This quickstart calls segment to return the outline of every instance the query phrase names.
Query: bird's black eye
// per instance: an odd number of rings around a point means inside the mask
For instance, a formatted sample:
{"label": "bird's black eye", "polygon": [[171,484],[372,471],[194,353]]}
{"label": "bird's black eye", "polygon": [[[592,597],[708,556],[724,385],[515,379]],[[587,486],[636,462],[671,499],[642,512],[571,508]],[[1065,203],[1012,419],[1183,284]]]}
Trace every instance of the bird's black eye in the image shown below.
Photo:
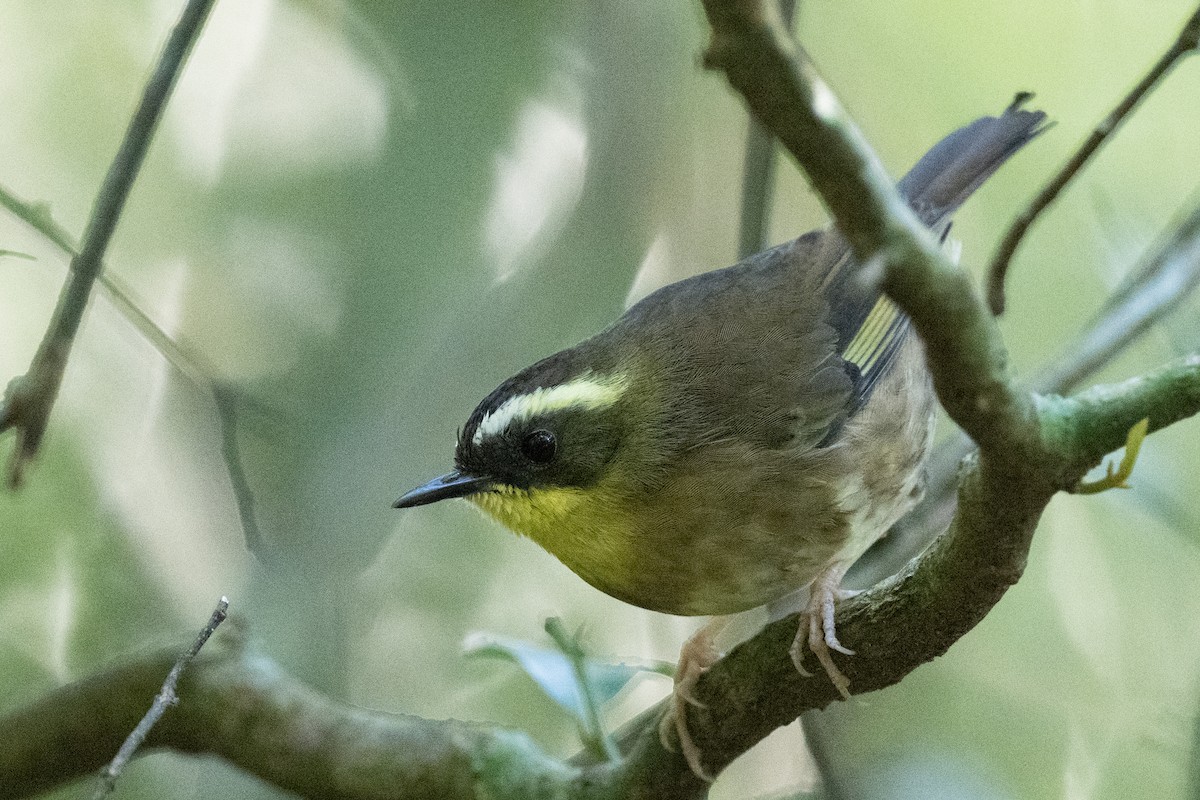
{"label": "bird's black eye", "polygon": [[524,455],[532,461],[542,464],[548,463],[553,459],[556,452],[557,445],[555,435],[548,430],[538,429],[527,434],[522,441],[521,448]]}

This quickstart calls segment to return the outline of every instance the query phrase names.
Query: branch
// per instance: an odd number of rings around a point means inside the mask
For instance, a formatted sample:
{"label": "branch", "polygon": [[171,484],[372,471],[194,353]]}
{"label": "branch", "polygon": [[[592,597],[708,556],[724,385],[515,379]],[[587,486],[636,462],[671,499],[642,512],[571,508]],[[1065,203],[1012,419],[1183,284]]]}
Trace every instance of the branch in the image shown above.
{"label": "branch", "polygon": [[[254,495],[244,468],[237,442],[237,412],[240,399],[237,392],[216,378],[216,372],[195,349],[168,334],[142,310],[130,291],[116,276],[108,274],[103,263],[96,279],[102,291],[126,318],[168,362],[196,387],[211,394],[214,403],[222,445],[221,454],[227,470],[247,549],[265,563],[269,554],[257,522]],[[45,206],[24,201],[0,184],[0,204],[54,244],[73,260],[78,257],[79,247],[70,234],[53,219]]]}
{"label": "branch", "polygon": [[[212,754],[289,792],[332,800],[387,799],[501,800],[606,797],[598,790],[608,769],[573,770],[544,755],[524,735],[451,721],[437,722],[364,710],[331,700],[297,682],[271,661],[252,652],[231,636],[218,637],[218,648],[198,656],[179,684],[179,701],[152,731],[146,745],[183,752]],[[144,711],[145,704],[176,657],[177,650],[163,650],[60,689],[0,719],[0,799],[28,797],[99,769]]]}
{"label": "branch", "polygon": [[[1200,282],[1200,204],[1167,234],[1162,244],[1156,247],[1129,281],[1113,293],[1082,333],[1031,381],[1034,391],[1046,394],[1060,394],[1074,389],[1079,383],[1105,366],[1159,321],[1175,310]],[[869,555],[856,564],[848,576],[848,584],[865,588],[896,572],[910,559],[920,554],[938,534],[945,530],[954,513],[960,464],[975,448],[973,442],[959,430],[936,448],[929,462],[926,494],[921,503],[883,538]]]}
{"label": "branch", "polygon": [[25,466],[38,452],[63,376],[68,358],[94,283],[102,268],[103,258],[175,81],[212,5],[214,0],[190,0],[166,45],[99,191],[87,224],[79,252],[72,261],[71,272],[59,298],[52,320],[27,374],[9,384],[4,403],[0,408],[0,433],[12,427],[17,430],[17,442],[10,462],[9,483],[13,488],[20,484]]}
{"label": "branch", "polygon": [[[1130,426],[1144,415],[1155,430],[1200,412],[1200,357],[1193,357],[1120,385],[1096,387],[1073,398],[1041,398],[1037,403],[1049,429],[1060,432],[1050,449],[1061,457],[1017,474],[1000,472],[975,458],[966,471],[958,492],[958,512],[949,529],[923,555],[870,590],[838,605],[836,621],[839,639],[857,654],[839,662],[856,696],[893,685],[918,666],[940,655],[978,623],[1021,576],[1039,517],[1052,496],[1064,486],[1071,486],[1108,452],[1123,445]],[[689,730],[704,755],[705,766],[715,774],[775,729],[841,698],[823,676],[804,678],[796,671],[788,652],[801,618],[795,615],[779,620],[737,647],[707,672],[696,689],[703,706],[689,711]],[[660,704],[618,734],[618,747],[628,755],[626,785],[639,787],[633,798],[700,797],[704,787],[677,755],[662,750],[653,719],[666,707]]]}
{"label": "branch", "polygon": [[1048,396],[1039,398],[1039,411],[1048,446],[1059,458],[1058,467],[1063,473],[1063,489],[1072,489],[1085,472],[1100,462],[1104,455],[1124,445],[1129,430],[1140,420],[1149,418],[1149,432],[1160,430],[1195,414],[1200,406],[1200,355],[1194,355],[1119,384],[1096,386],[1067,398]]}
{"label": "branch", "polygon": [[1195,52],[1200,42],[1200,9],[1197,9],[1186,23],[1171,46],[1128,95],[1100,122],[1077,152],[1042,190],[1026,210],[1016,220],[1006,235],[989,270],[988,285],[988,302],[993,313],[1000,316],[1005,310],[1005,280],[1012,257],[1032,224],[1057,198],[1061,192],[1146,96],[1158,84],[1183,56]]}
{"label": "branch", "polygon": [[1036,391],[1047,393],[1062,393],[1075,387],[1084,379],[1107,364],[1127,346],[1145,333],[1158,321],[1176,309],[1200,282],[1200,204],[1166,234],[1162,243],[1154,248],[1134,275],[1110,296],[1101,310],[1086,327],[1084,332],[1050,364],[1041,370],[1032,382]]}
{"label": "branch", "polygon": [[1017,390],[1007,372],[1005,351],[996,325],[978,300],[968,275],[947,259],[932,236],[894,189],[894,184],[839,101],[784,28],[773,4],[760,1],[704,0],[714,36],[704,59],[707,67],[723,70],[732,85],[744,96],[753,113],[770,128],[798,162],[847,239],[859,264],[883,264],[882,287],[909,316],[927,346],[929,364],[938,396],[951,417],[983,447],[1002,453],[1037,447],[1033,408],[1028,396]]}
{"label": "branch", "polygon": [[[760,2],[709,0],[704,4],[714,31],[707,63],[722,70],[803,167],[860,261],[879,260],[883,288],[909,315],[926,345],[936,389],[948,412],[979,444],[980,453],[966,470],[959,489],[958,513],[949,529],[922,558],[871,591],[841,605],[837,618],[839,638],[858,655],[840,661],[856,694],[891,685],[916,666],[940,654],[978,622],[1021,575],[1038,518],[1055,493],[1073,486],[1105,453],[1121,445],[1131,424],[1147,416],[1155,429],[1200,411],[1200,374],[1191,360],[1122,386],[1097,389],[1073,399],[1038,398],[1014,385],[1007,373],[1003,345],[989,314],[964,275],[947,263],[903,204],[844,111],[796,45],[788,40],[772,8]],[[797,625],[796,617],[775,624],[733,652],[702,679],[696,693],[705,706],[690,713],[689,726],[710,770],[717,771],[771,730],[803,712],[837,699],[827,681],[809,685],[796,674],[786,655]],[[635,758],[658,759],[648,733],[634,741]]]}
{"label": "branch", "polygon": [[[145,313],[134,299],[130,290],[115,276],[108,273],[106,265],[102,263],[96,279],[103,293],[129,322],[173,366],[198,387],[208,388],[212,381],[213,370],[203,363],[202,359],[189,348],[176,341]],[[80,247],[69,232],[54,220],[45,204],[26,201],[4,186],[0,184],[0,203],[15,216],[56,246],[73,262],[78,257]]]}
{"label": "branch", "polygon": [[[146,739],[148,746],[215,755],[283,789],[308,796],[353,800],[357,798],[539,799],[549,798],[649,800],[653,798],[702,798],[709,786],[694,775],[679,754],[663,750],[655,721],[662,704],[639,717],[637,724],[618,738],[625,759],[615,765],[595,764],[586,755],[570,767],[547,757],[520,734],[457,723],[365,711],[333,701],[297,683],[272,662],[227,641],[224,651],[199,657],[179,684],[179,702]],[[1016,484],[975,467],[960,488],[959,514],[949,532],[903,572],[837,607],[838,636],[859,653],[841,664],[856,695],[893,685],[923,662],[941,654],[978,622],[1020,576],[1040,512],[1056,488],[1044,475]],[[97,769],[134,724],[175,654],[166,650],[80,681],[0,718],[0,799],[27,797]],[[697,694],[706,707],[692,710],[688,723],[708,766],[716,773],[776,728],[841,698],[826,679],[799,676],[788,653],[799,619],[793,615],[772,624],[717,663],[700,682]],[[1193,358],[1123,385],[1097,388],[1075,398],[1044,401],[1046,414],[1061,420],[1065,445],[1081,463],[1121,445],[1126,420],[1145,411],[1156,428],[1200,411],[1200,358]]]}

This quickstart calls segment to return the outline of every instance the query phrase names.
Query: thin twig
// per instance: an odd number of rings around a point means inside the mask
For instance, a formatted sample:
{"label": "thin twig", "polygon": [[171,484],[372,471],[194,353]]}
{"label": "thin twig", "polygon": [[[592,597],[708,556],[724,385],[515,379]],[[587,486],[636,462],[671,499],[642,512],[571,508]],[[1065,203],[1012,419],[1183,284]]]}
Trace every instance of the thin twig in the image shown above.
{"label": "thin twig", "polygon": [[[749,115],[743,172],[742,197],[739,233],[738,260],[743,259],[766,248],[770,213],[773,198],[777,163],[777,151],[775,138],[756,116]],[[796,12],[797,0],[780,0],[780,10],[785,26],[790,29]]]}
{"label": "thin twig", "polygon": [[10,462],[9,483],[13,488],[20,484],[25,466],[38,452],[55,398],[61,384],[67,361],[93,286],[103,267],[103,258],[147,151],[164,107],[188,54],[215,0],[189,0],[165,47],[95,200],[78,253],[72,261],[72,270],[61,293],[50,325],[26,375],[10,383],[0,414],[0,432],[12,428],[17,429],[17,443]]}
{"label": "thin twig", "polygon": [[150,731],[169,707],[177,703],[176,689],[180,676],[220,624],[226,619],[229,603],[228,599],[222,596],[209,619],[189,649],[179,657],[165,679],[149,710],[124,741],[117,754],[101,773],[98,786],[92,796],[92,800],[102,800],[114,789],[116,781],[126,765],[145,740]]}
{"label": "thin twig", "polygon": [[1029,229],[1042,212],[1054,202],[1062,191],[1143,99],[1183,56],[1195,51],[1200,44],[1200,7],[1189,19],[1172,45],[1142,79],[1098,125],[1076,153],[1044,188],[1025,211],[1016,220],[1007,233],[989,270],[988,285],[988,304],[993,314],[1002,315],[1005,305],[1005,280],[1012,257]]}
{"label": "thin twig", "polygon": [[[233,390],[222,385],[216,377],[216,371],[199,352],[182,340],[167,333],[144,311],[129,289],[102,263],[96,279],[102,291],[114,306],[153,347],[195,387],[212,395],[217,415],[222,443],[221,451],[242,525],[245,543],[248,550],[262,560],[266,558],[265,543],[257,523],[254,496],[242,463],[236,437],[236,408],[239,398]],[[0,184],[0,204],[55,245],[74,262],[79,255],[80,246],[68,231],[54,220],[46,204],[26,201]]]}
{"label": "thin twig", "polygon": [[755,116],[751,116],[748,125],[743,171],[741,212],[739,228],[739,239],[737,256],[740,260],[763,250],[767,244],[767,231],[777,164],[775,139]]}
{"label": "thin twig", "polygon": [[1139,338],[1155,323],[1174,310],[1200,283],[1200,203],[1166,235],[1144,261],[1142,267],[1111,295],[1095,318],[1086,326],[1084,333],[1053,362],[1042,369],[1032,382],[1034,390],[1043,393],[1063,393],[1075,387],[1085,378],[1108,363],[1129,344]]}
{"label": "thin twig", "polygon": [[[22,200],[5,187],[0,186],[0,204],[10,210],[13,214],[43,235],[69,255],[73,257],[77,254],[78,246],[67,231],[58,224],[51,216],[48,205],[43,203],[33,203]],[[102,275],[100,279],[103,284],[106,277]]]}

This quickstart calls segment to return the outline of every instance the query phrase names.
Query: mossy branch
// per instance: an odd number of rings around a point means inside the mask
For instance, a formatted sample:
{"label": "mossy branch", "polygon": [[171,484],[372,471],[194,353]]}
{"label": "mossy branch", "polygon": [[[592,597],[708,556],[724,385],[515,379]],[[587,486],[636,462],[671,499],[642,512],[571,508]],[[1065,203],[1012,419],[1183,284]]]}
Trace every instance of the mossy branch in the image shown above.
{"label": "mossy branch", "polygon": [[[498,798],[612,797],[587,790],[579,784],[585,773],[567,768],[538,751],[524,735],[461,723],[375,713],[335,702],[311,690],[283,672],[277,664],[246,647],[236,634],[217,637],[215,649],[198,656],[178,684],[179,703],[167,712],[146,739],[146,747],[215,755],[281,788],[304,796],[337,799]],[[176,649],[152,653],[58,690],[4,718],[0,728],[0,798],[28,797],[103,767],[137,722],[178,655]]]}
{"label": "mossy branch", "polygon": [[[1105,366],[1165,317],[1176,310],[1200,282],[1200,206],[1196,206],[1165,229],[1160,242],[1143,257],[1141,265],[1110,297],[1081,333],[1031,380],[1033,390],[1040,393],[1059,394],[1074,390],[1081,382]],[[922,502],[881,540],[867,557],[859,561],[848,576],[849,586],[867,587],[898,571],[905,562],[923,552],[932,540],[946,528],[954,513],[960,464],[975,448],[973,442],[961,431],[940,442],[930,459],[925,497]]]}

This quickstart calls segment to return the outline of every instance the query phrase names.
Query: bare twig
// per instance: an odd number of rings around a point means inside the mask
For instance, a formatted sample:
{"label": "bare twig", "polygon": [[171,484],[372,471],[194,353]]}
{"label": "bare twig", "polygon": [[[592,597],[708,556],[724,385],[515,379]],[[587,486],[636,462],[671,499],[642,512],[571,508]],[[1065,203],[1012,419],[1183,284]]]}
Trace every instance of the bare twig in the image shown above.
{"label": "bare twig", "polygon": [[101,773],[98,786],[92,796],[92,800],[102,800],[114,789],[116,781],[126,765],[145,740],[150,731],[169,707],[178,702],[176,688],[181,674],[195,657],[216,629],[226,618],[229,604],[228,599],[222,596],[209,619],[189,649],[178,658],[164,681],[149,710],[125,740],[114,758]]}
{"label": "bare twig", "polygon": [[1084,379],[1109,362],[1129,344],[1139,338],[1155,323],[1174,310],[1200,283],[1200,203],[1166,234],[1165,238],[1143,260],[1142,266],[1108,298],[1104,306],[1070,347],[1064,349],[1056,360],[1042,369],[1032,382],[1034,390],[1043,393],[1062,393],[1075,387]]}
{"label": "bare twig", "polygon": [[104,255],[145,156],[162,111],[188,54],[215,0],[189,0],[166,45],[99,191],[87,224],[79,252],[72,260],[72,271],[60,295],[51,323],[26,375],[10,383],[0,413],[0,432],[13,427],[17,432],[17,442],[10,462],[9,483],[13,488],[20,484],[26,465],[38,452],[63,376],[68,358],[94,283],[102,268]]}
{"label": "bare twig", "polygon": [[[236,431],[237,410],[241,397],[216,377],[217,372],[202,355],[180,338],[169,335],[143,310],[130,291],[116,276],[108,273],[105,266],[96,279],[103,293],[125,317],[169,363],[196,387],[212,396],[217,416],[222,444],[221,451],[242,525],[245,544],[250,553],[265,561],[268,555],[257,521],[254,495],[242,464]],[[45,206],[24,201],[0,184],[0,203],[16,216],[45,237],[72,259],[78,256],[78,245],[67,231],[54,220]]]}
{"label": "bare twig", "polygon": [[1142,79],[1098,125],[1076,153],[1044,188],[1025,211],[1015,221],[1004,238],[989,270],[988,285],[988,303],[993,314],[1001,315],[1005,306],[1005,281],[1011,259],[1026,233],[1041,213],[1053,203],[1061,192],[1144,98],[1182,57],[1195,51],[1200,43],[1200,8],[1189,19],[1172,45]]}
{"label": "bare twig", "polygon": [[213,380],[210,386],[219,424],[221,440],[221,455],[226,467],[239,517],[247,550],[264,563],[269,563],[271,553],[258,525],[255,509],[255,496],[243,463],[237,437],[237,424],[239,405],[239,395],[220,381]]}
{"label": "bare twig", "polygon": [[[182,339],[167,334],[141,307],[121,281],[103,267],[97,279],[102,291],[125,317],[169,363],[196,387],[212,396],[218,421],[222,445],[221,450],[241,522],[246,548],[257,557],[265,561],[269,555],[257,521],[254,495],[243,465],[237,441],[236,427],[238,406],[241,400],[238,393],[217,378],[217,372],[202,355]],[[45,206],[22,200],[0,184],[0,204],[50,241],[72,259],[78,256],[78,245],[69,233],[54,220]]]}
{"label": "bare twig", "polygon": [[[249,644],[204,649],[179,682],[180,703],[151,731],[146,746],[218,757],[240,770],[297,796],[313,798],[419,800],[604,800],[633,796],[614,789],[612,766],[583,771],[570,768],[543,752],[525,734],[484,725],[368,710],[322,694],[289,675],[285,668]],[[163,651],[142,654],[50,692],[25,707],[0,713],[0,798],[34,797],[99,768],[144,710],[144,698],[155,692],[178,653]]]}

